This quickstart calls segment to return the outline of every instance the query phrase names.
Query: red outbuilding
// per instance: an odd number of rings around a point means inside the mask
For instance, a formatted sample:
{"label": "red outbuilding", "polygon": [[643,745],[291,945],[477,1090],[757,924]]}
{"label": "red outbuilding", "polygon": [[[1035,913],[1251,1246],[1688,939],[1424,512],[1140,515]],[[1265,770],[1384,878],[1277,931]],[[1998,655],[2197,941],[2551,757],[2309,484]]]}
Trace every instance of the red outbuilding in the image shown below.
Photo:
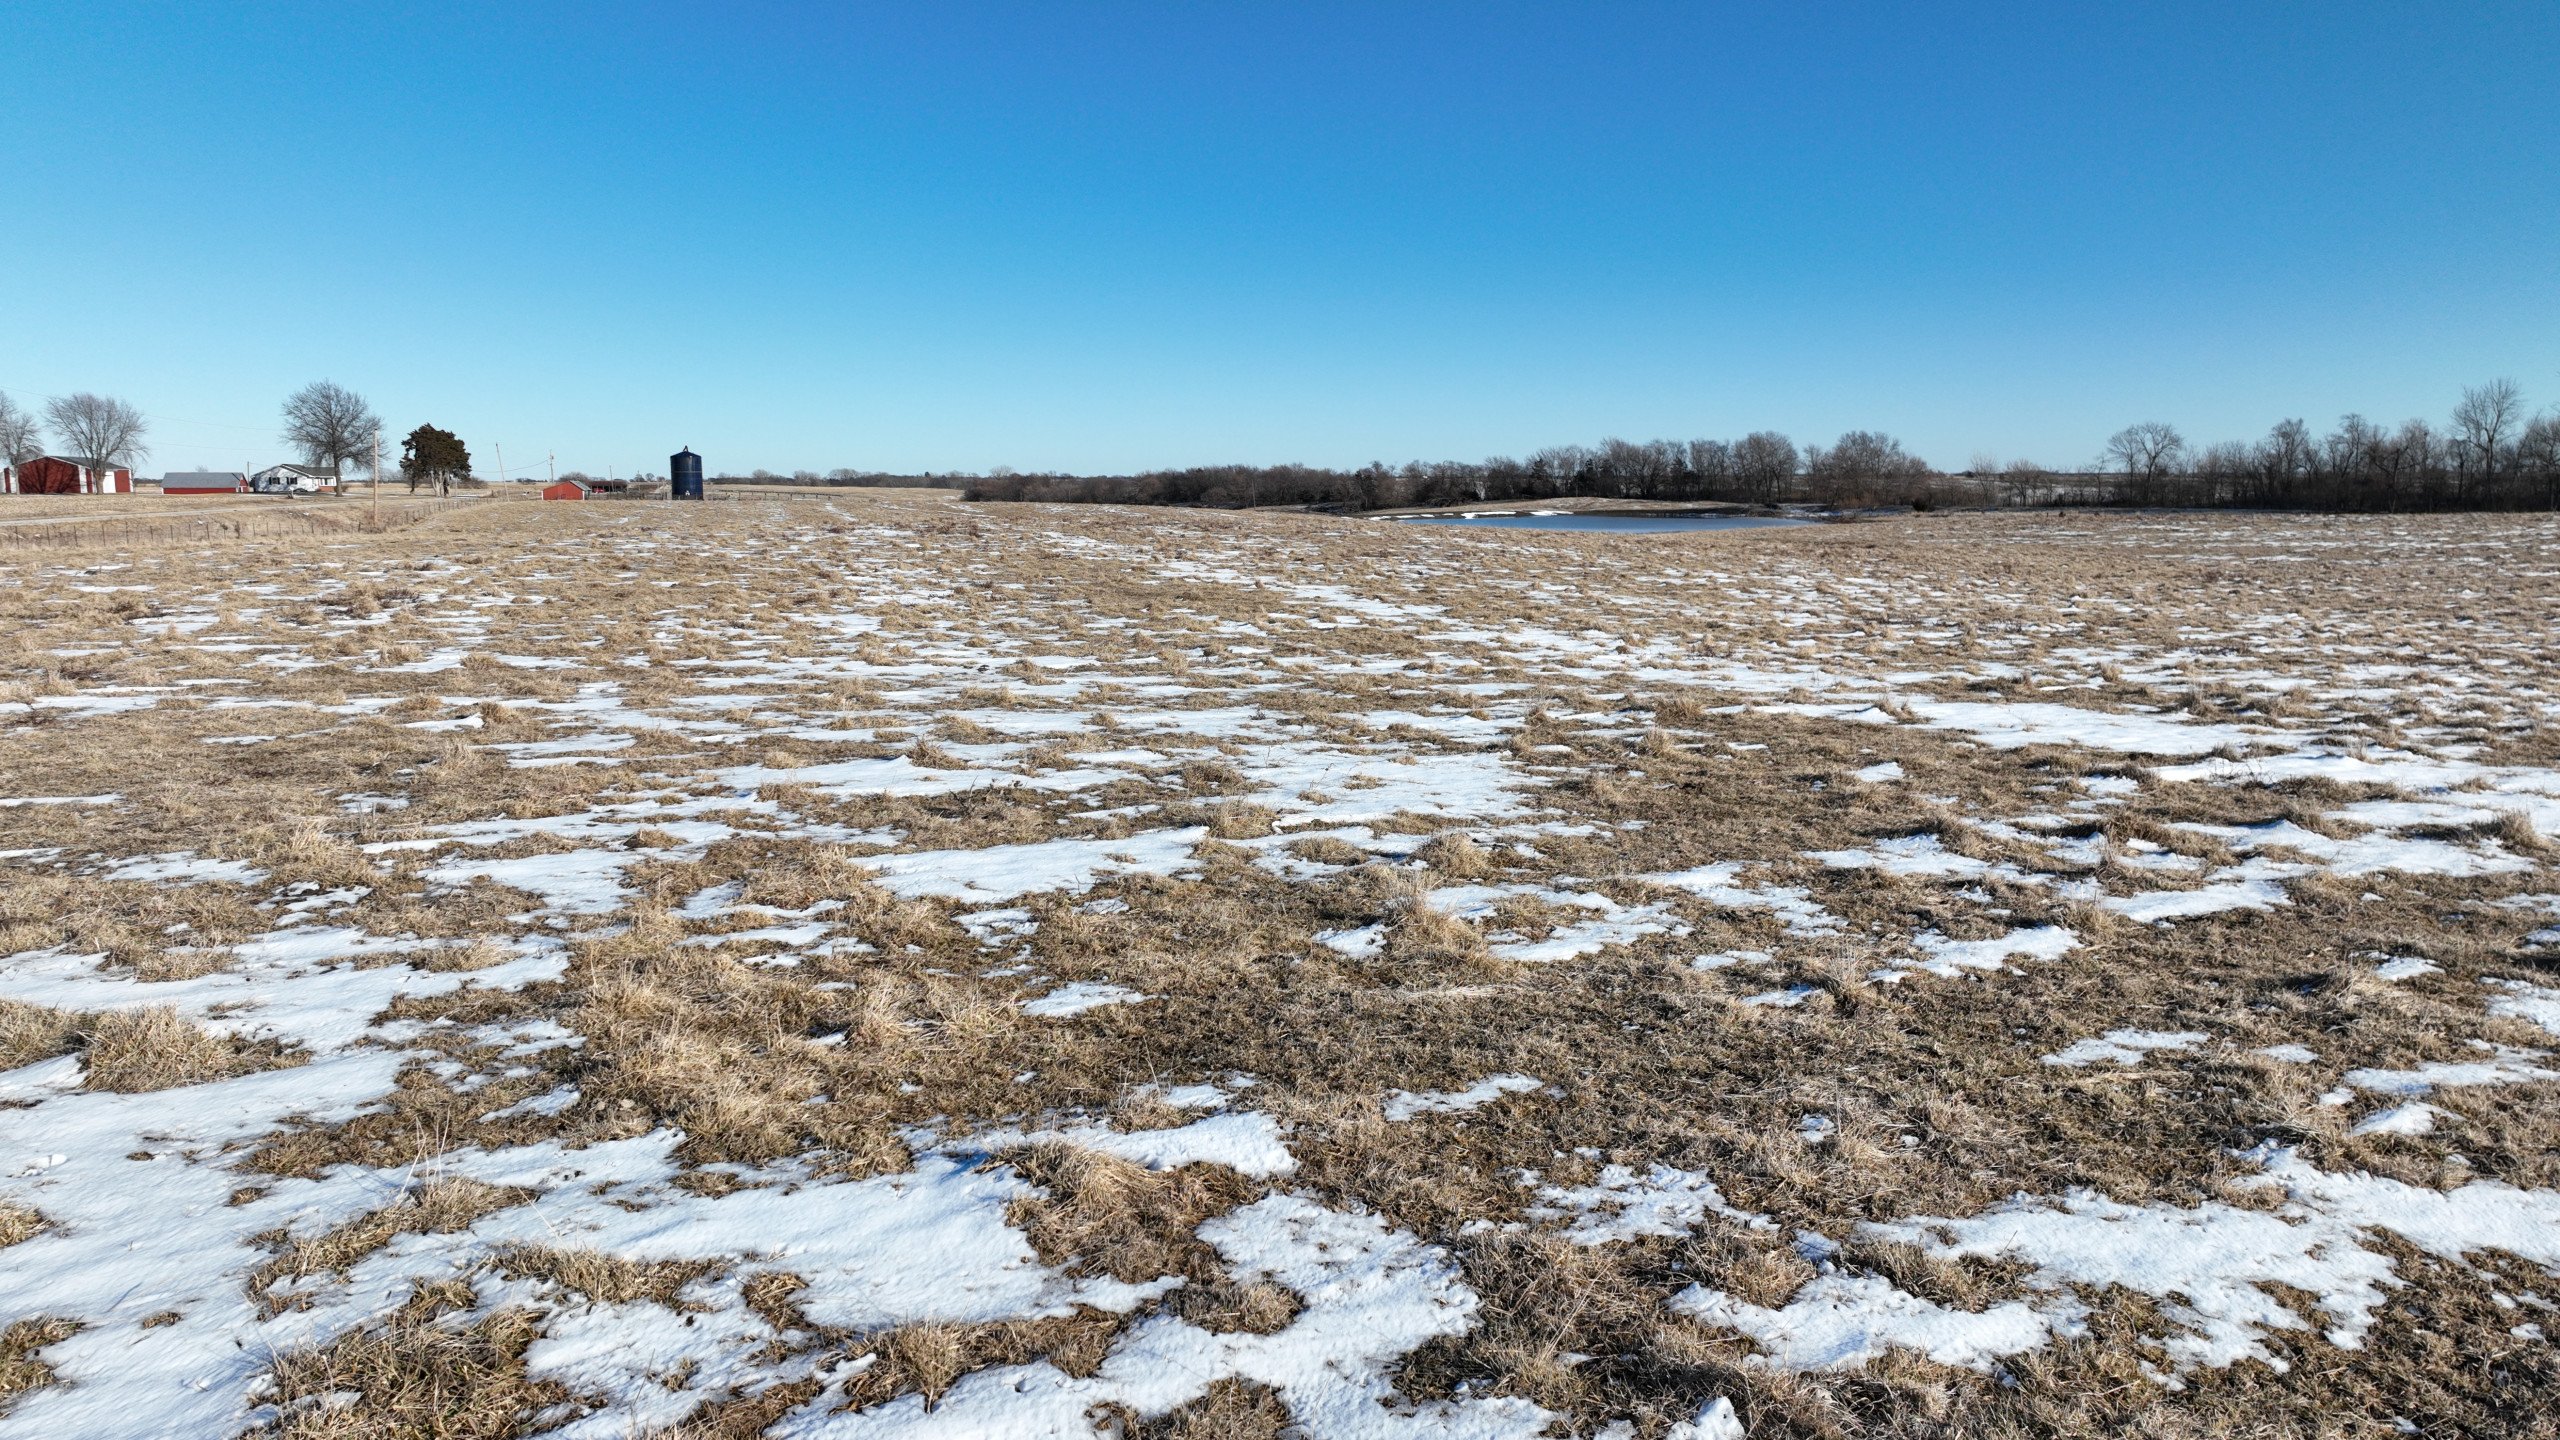
{"label": "red outbuilding", "polygon": [[132,476],[129,468],[107,465],[95,460],[40,456],[0,472],[0,493],[50,494],[131,493]]}
{"label": "red outbuilding", "polygon": [[588,497],[588,487],[575,480],[562,479],[546,486],[539,492],[544,501],[581,501]]}

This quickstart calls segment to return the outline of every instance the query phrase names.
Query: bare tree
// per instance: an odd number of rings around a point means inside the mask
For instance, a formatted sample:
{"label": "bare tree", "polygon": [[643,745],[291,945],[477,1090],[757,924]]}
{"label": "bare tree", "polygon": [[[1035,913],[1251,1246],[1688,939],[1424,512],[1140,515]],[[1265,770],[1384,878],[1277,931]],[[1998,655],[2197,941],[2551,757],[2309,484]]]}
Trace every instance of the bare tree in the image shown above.
{"label": "bare tree", "polygon": [[2522,422],[2523,405],[2520,387],[2511,379],[2499,379],[2480,386],[2466,387],[2452,417],[2465,471],[2477,476],[2484,487],[2494,484],[2499,459]]}
{"label": "bare tree", "polygon": [[2537,417],[2525,425],[2515,448],[2518,460],[2529,475],[2538,475],[2542,482],[2544,507],[2553,510],[2560,510],[2560,412],[2550,412]]}
{"label": "bare tree", "polygon": [[325,379],[305,386],[284,401],[284,440],[314,465],[336,469],[342,475],[360,459],[369,463],[381,434],[381,422],[360,395]]}
{"label": "bare tree", "polygon": [[2123,466],[2128,474],[2154,476],[2166,473],[2184,454],[2186,442],[2176,429],[2167,423],[2154,421],[2128,426],[2109,439],[2106,449],[2107,456]]}
{"label": "bare tree", "polygon": [[2105,455],[2122,466],[2132,481],[2136,503],[2158,503],[2164,477],[2174,469],[2185,454],[2186,441],[2172,425],[2155,421],[2132,424],[2108,439]]}
{"label": "bare tree", "polygon": [[1775,502],[1797,472],[1801,455],[1788,436],[1778,432],[1764,431],[1750,434],[1734,444],[1732,455],[1735,476],[1749,495],[1763,503]]}
{"label": "bare tree", "polygon": [[54,399],[47,406],[47,419],[57,438],[74,458],[88,461],[100,467],[129,468],[150,451],[140,442],[148,427],[140,411],[124,400],[82,392]]}
{"label": "bare tree", "polygon": [[38,422],[33,414],[20,406],[5,393],[0,393],[0,464],[14,465],[36,457],[42,452],[41,430]]}

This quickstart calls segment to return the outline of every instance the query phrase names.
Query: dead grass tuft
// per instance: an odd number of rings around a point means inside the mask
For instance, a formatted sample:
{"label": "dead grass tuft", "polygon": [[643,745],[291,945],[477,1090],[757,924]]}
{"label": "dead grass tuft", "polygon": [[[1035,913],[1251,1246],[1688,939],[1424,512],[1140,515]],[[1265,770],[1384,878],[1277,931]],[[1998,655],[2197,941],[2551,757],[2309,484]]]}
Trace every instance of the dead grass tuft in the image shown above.
{"label": "dead grass tuft", "polygon": [[633,1261],[592,1249],[519,1246],[502,1251],[495,1261],[500,1269],[513,1277],[546,1280],[597,1303],[622,1304],[645,1300],[673,1308],[681,1288],[719,1267],[704,1261]]}
{"label": "dead grass tuft", "polygon": [[1076,1264],[1135,1284],[1170,1274],[1205,1282],[1218,1276],[1214,1253],[1193,1234],[1202,1222],[1249,1199],[1256,1188],[1224,1168],[1198,1165],[1160,1173],[1125,1159],[1073,1145],[1050,1143],[1027,1148],[1011,1157],[1015,1171],[1046,1194],[1014,1203],[1011,1220],[1028,1234],[1036,1250],[1052,1265]]}
{"label": "dead grass tuft", "polygon": [[214,1033],[180,1016],[172,1006],[99,1013],[88,1021],[84,1032],[87,1081],[91,1088],[126,1093],[143,1093],[220,1080],[275,1067],[281,1060],[275,1053]]}
{"label": "dead grass tuft", "polygon": [[48,1227],[48,1223],[41,1213],[31,1208],[8,1202],[0,1202],[0,1249],[21,1243]]}
{"label": "dead grass tuft", "polygon": [[1135,1440],[1275,1440],[1302,1433],[1277,1391],[1266,1384],[1223,1378],[1211,1384],[1200,1398],[1152,1420],[1116,1408],[1106,1417],[1116,1432]]}
{"label": "dead grass tuft", "polygon": [[1425,863],[1438,875],[1447,879],[1461,881],[1481,879],[1495,872],[1496,866],[1492,856],[1466,834],[1450,833],[1435,838],[1415,851],[1415,857]]}
{"label": "dead grass tuft", "polygon": [[54,1371],[35,1356],[39,1350],[71,1338],[84,1327],[75,1320],[52,1318],[20,1320],[0,1331],[0,1415],[5,1415],[19,1395],[55,1383]]}
{"label": "dead grass tuft", "polygon": [[13,1069],[69,1053],[79,1048],[82,1016],[48,1007],[0,999],[0,1070]]}
{"label": "dead grass tuft", "polygon": [[[486,1215],[534,1198],[530,1191],[494,1186],[459,1176],[428,1181],[394,1203],[317,1236],[290,1242],[251,1276],[250,1290],[263,1295],[277,1281],[296,1280],[323,1273],[343,1273],[401,1233],[448,1233],[465,1229]],[[269,1298],[270,1305],[283,1309],[284,1301]]]}
{"label": "dead grass tuft", "polygon": [[420,1287],[414,1298],[386,1323],[350,1334],[329,1345],[280,1357],[274,1369],[280,1418],[262,1432],[282,1440],[502,1440],[522,1434],[525,1418],[573,1399],[562,1385],[529,1379],[522,1364],[525,1352],[540,1333],[541,1315],[511,1308],[464,1326],[449,1322],[472,1302],[469,1286],[450,1281]]}
{"label": "dead grass tuft", "polygon": [[845,1387],[848,1405],[857,1408],[875,1405],[901,1394],[921,1394],[930,1409],[960,1377],[982,1368],[1023,1364],[1044,1358],[1069,1375],[1089,1376],[1099,1369],[1123,1323],[1122,1317],[1088,1309],[1053,1320],[1000,1322],[971,1325],[938,1323],[905,1326],[872,1337],[874,1363]]}

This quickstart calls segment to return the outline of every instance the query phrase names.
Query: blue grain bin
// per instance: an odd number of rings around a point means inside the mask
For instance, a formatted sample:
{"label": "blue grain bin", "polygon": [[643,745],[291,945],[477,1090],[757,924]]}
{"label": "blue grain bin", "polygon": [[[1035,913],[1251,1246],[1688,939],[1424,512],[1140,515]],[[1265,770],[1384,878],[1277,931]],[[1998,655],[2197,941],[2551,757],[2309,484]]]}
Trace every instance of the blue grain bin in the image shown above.
{"label": "blue grain bin", "polygon": [[701,500],[705,498],[704,481],[701,457],[692,452],[689,447],[670,457],[670,497],[677,500]]}

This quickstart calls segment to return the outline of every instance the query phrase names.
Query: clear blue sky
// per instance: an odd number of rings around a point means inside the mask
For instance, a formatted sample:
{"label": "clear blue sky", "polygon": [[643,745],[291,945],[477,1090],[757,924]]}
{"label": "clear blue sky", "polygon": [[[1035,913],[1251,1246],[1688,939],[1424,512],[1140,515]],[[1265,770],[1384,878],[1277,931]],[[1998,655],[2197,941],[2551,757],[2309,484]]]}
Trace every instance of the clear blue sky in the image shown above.
{"label": "clear blue sky", "polygon": [[1122,468],[1202,462],[1473,458],[1574,441],[1883,428],[1950,469],[1979,452],[2079,462],[2129,420],[2167,418],[2198,440],[2254,436],[2279,417],[2443,415],[2463,383],[2509,374],[2537,407],[2560,395],[2560,3],[2512,3],[1068,4],[133,4],[12,0],[0,12],[12,96],[0,113],[11,222],[0,234],[0,387],[122,394],[157,418],[147,471],[278,458],[274,411],[290,388],[326,376],[366,393],[397,433],[425,420],[460,431],[479,459],[630,471],[690,443],[718,468]]}

